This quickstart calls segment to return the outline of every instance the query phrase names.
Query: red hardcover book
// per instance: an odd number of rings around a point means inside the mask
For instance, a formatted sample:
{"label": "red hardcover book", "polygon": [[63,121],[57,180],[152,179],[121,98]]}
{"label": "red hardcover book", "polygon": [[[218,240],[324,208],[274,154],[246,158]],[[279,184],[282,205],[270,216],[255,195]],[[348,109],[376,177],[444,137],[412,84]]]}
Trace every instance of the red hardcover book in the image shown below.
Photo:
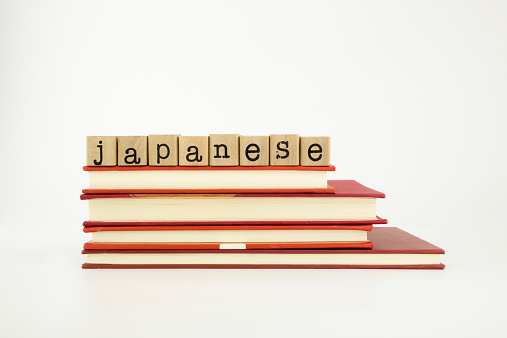
{"label": "red hardcover book", "polygon": [[368,234],[368,239],[373,242],[374,248],[370,250],[356,249],[312,249],[290,250],[141,250],[83,250],[82,253],[88,255],[87,261],[82,267],[87,269],[114,268],[122,269],[135,268],[209,268],[228,269],[232,268],[247,269],[255,268],[266,269],[297,269],[301,268],[324,269],[443,269],[444,265],[440,261],[440,255],[444,254],[444,250],[398,228],[376,227]]}
{"label": "red hardcover book", "polygon": [[82,229],[86,233],[92,233],[93,241],[85,243],[84,249],[122,250],[129,249],[174,249],[178,250],[193,249],[229,249],[233,248],[252,249],[262,249],[347,248],[359,248],[372,249],[372,243],[367,240],[367,232],[372,230],[372,225],[312,225],[308,226],[298,225],[261,225],[255,226],[238,225],[234,226],[130,226],[108,227],[86,227]]}
{"label": "red hardcover book", "polygon": [[130,193],[139,194],[164,193],[184,193],[205,194],[212,193],[216,194],[231,193],[334,193],[334,187],[327,185],[327,172],[336,170],[333,165],[325,167],[285,166],[260,166],[248,167],[244,166],[222,167],[206,166],[202,167],[166,166],[92,167],[84,166],[83,170],[89,172],[89,189],[83,189],[83,193],[90,194]]}
{"label": "red hardcover book", "polygon": [[[90,222],[110,222],[118,225],[133,222],[140,224],[160,225],[165,224],[177,224],[181,222],[197,222],[201,224],[222,223],[234,223],[263,222],[267,224],[274,224],[278,222],[287,222],[292,225],[301,222],[325,222],[321,224],[377,224],[386,222],[376,216],[375,211],[376,198],[384,198],[385,194],[366,187],[355,181],[349,180],[333,181],[327,181],[336,191],[332,194],[312,194],[308,193],[296,194],[143,194],[81,194],[81,200],[89,200]],[[100,223],[85,223],[85,225],[100,225]]]}
{"label": "red hardcover book", "polygon": [[262,242],[240,243],[224,243],[214,242],[198,243],[194,242],[186,243],[181,242],[177,243],[100,243],[88,242],[82,247],[86,250],[174,250],[231,250],[232,248],[244,250],[268,250],[291,249],[372,249],[373,245],[369,240],[362,242]]}

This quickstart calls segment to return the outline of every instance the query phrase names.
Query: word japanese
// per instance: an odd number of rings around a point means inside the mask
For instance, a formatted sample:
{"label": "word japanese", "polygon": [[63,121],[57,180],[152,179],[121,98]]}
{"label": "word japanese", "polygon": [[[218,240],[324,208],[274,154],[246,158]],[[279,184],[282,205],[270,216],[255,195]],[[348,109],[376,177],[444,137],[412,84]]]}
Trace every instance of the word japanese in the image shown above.
{"label": "word japanese", "polygon": [[207,136],[153,135],[143,136],[87,136],[87,166],[330,166],[330,137],[306,137],[295,134],[275,134],[267,136],[246,136],[235,134],[211,134]]}

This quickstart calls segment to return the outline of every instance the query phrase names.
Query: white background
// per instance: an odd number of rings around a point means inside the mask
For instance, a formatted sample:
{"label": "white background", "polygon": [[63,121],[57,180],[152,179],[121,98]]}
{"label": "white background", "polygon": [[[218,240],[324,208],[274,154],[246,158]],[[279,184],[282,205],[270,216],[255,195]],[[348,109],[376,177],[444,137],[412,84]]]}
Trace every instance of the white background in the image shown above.
{"label": "white background", "polygon": [[[506,209],[507,3],[500,1],[159,1],[26,1],[0,1],[0,227],[0,337],[143,337],[147,336],[196,337],[322,336],[397,337],[500,336],[506,334]],[[338,167],[331,179],[353,179],[388,194],[378,205],[378,214],[394,225],[446,249],[445,271],[343,270],[82,270],[81,246],[90,237],[82,232],[81,223],[87,219],[87,204],[78,198],[88,181],[84,172],[86,135],[144,135],[151,134],[207,135],[211,133],[328,135],[332,137],[332,163]]]}

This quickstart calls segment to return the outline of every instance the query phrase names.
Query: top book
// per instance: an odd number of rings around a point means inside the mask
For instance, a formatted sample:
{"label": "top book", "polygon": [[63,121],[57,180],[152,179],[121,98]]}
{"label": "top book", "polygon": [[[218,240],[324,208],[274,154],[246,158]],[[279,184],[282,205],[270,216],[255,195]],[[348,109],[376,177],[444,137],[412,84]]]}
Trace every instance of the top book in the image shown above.
{"label": "top book", "polygon": [[207,136],[153,135],[143,136],[87,136],[87,166],[224,166],[307,166],[328,167],[330,163],[330,137],[325,136],[313,137],[301,137],[297,134],[274,134],[267,136],[241,136],[237,134],[211,134]]}
{"label": "top book", "polygon": [[112,167],[86,166],[82,168],[89,174],[89,189],[83,189],[83,193],[101,194],[114,193],[334,193],[335,189],[327,183],[327,172],[336,170],[334,166],[323,167],[281,166],[262,166],[248,167],[244,166],[226,167],[216,167],[208,166],[204,167],[160,166]]}

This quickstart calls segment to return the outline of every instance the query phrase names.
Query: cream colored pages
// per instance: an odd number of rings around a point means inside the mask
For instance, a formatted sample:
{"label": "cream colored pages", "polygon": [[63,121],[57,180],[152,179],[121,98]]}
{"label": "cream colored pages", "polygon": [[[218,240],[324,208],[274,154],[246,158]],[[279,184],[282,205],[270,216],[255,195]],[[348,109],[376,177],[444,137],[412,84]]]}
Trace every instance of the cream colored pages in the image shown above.
{"label": "cream colored pages", "polygon": [[93,199],[89,200],[89,221],[176,221],[205,220],[209,221],[226,220],[376,220],[375,208],[376,198],[319,198],[271,197],[267,198],[251,197],[189,197],[185,198],[172,197],[168,198],[115,198]]}
{"label": "cream colored pages", "polygon": [[417,265],[440,264],[440,255],[436,254],[257,254],[247,253],[239,254],[229,253],[205,254],[183,253],[159,254],[118,254],[88,254],[87,262],[95,264],[249,264],[258,265],[262,264],[277,265],[282,265],[330,264],[339,265],[343,264],[352,265]]}
{"label": "cream colored pages", "polygon": [[181,170],[156,170],[152,171],[89,171],[89,189],[232,189],[274,189],[309,188],[327,188],[327,171],[267,170],[191,170],[187,171]]}

